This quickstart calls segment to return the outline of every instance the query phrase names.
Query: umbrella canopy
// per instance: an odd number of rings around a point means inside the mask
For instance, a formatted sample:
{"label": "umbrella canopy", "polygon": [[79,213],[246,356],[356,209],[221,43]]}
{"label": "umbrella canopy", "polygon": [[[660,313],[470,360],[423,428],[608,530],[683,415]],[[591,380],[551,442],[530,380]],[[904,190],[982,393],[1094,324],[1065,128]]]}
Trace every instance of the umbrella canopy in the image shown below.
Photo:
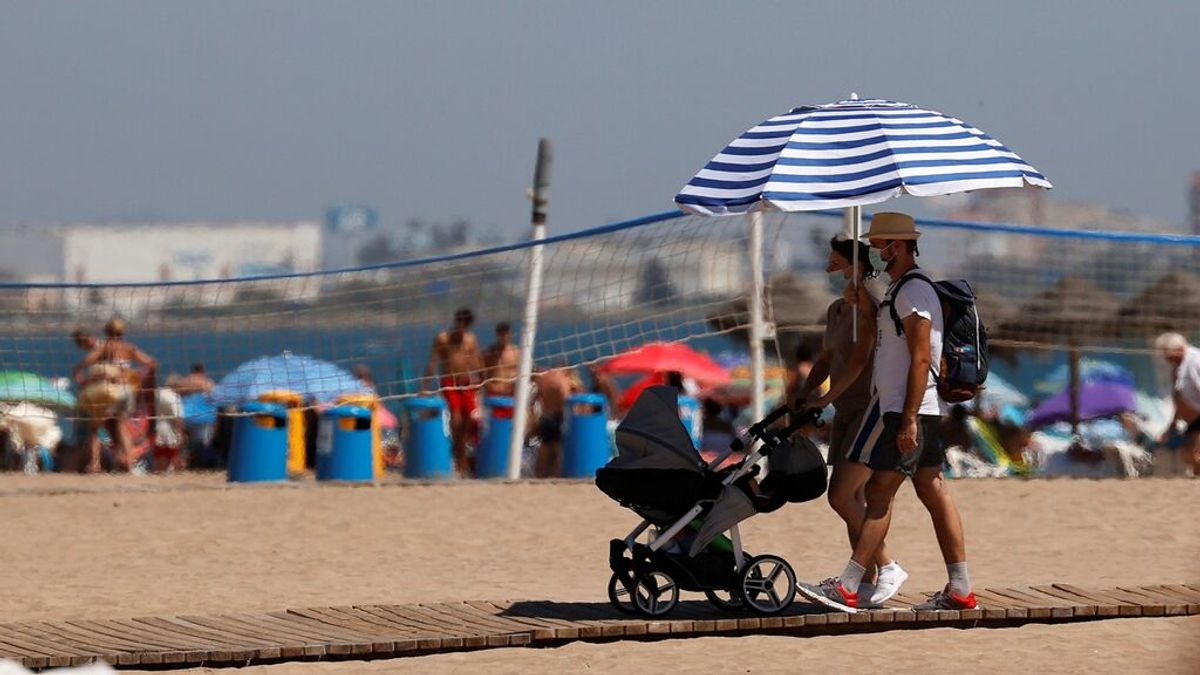
{"label": "umbrella canopy", "polygon": [[718,154],[677,194],[675,201],[683,210],[704,215],[729,215],[771,207],[786,211],[806,211],[874,204],[905,193],[917,196],[935,196],[987,188],[1034,186],[1051,188],[1050,182],[1016,154],[985,133],[956,118],[895,101],[853,98],[834,103],[795,108],[749,129]]}
{"label": "umbrella canopy", "polygon": [[14,371],[0,372],[0,401],[19,402],[23,401],[47,406],[65,408],[73,408],[76,404],[76,398],[71,392],[57,386],[50,380],[34,373]]}
{"label": "umbrella canopy", "polygon": [[[1134,388],[1135,380],[1133,372],[1125,367],[1106,360],[1084,357],[1079,361],[1079,382],[1084,383],[1102,383],[1119,384]],[[1035,387],[1039,392],[1056,392],[1069,385],[1070,372],[1068,364],[1063,364],[1056,368],[1043,378],[1036,382]],[[991,386],[990,374],[987,387]]]}
{"label": "umbrella canopy", "polygon": [[701,353],[682,343],[669,343],[658,342],[646,344],[614,357],[601,366],[600,372],[618,374],[655,373],[678,372],[703,384],[723,384],[729,380],[729,375],[723,368],[705,354]]}
{"label": "umbrella canopy", "polygon": [[1022,305],[1009,320],[1000,323],[994,337],[1022,341],[1053,342],[1065,339],[1081,342],[1097,342],[1113,332],[1115,325],[1114,318],[1119,308],[1117,299],[1088,280],[1073,275],[1064,277]]}
{"label": "umbrella canopy", "polygon": [[985,388],[980,391],[978,397],[978,402],[981,408],[988,408],[998,411],[1007,406],[1012,406],[1016,408],[1025,408],[1029,403],[1028,398],[1018,390],[1013,385],[993,371],[990,371],[987,378]]}
{"label": "umbrella canopy", "polygon": [[1133,335],[1151,335],[1168,331],[1190,333],[1200,329],[1200,277],[1187,272],[1172,270],[1143,291],[1120,307],[1117,318],[1122,333]]}
{"label": "umbrella canopy", "polygon": [[215,405],[222,406],[254,400],[263,394],[273,391],[286,390],[323,402],[331,401],[341,395],[362,392],[363,384],[349,372],[333,364],[302,355],[296,355],[286,352],[280,356],[262,357],[242,364],[220,381],[209,396]]}
{"label": "umbrella canopy", "polygon": [[[1102,383],[1086,383],[1080,386],[1078,416],[1080,420],[1094,419],[1136,410],[1136,392],[1131,386],[1118,383],[1104,382]],[[1061,421],[1070,421],[1072,417],[1071,412],[1070,391],[1064,390],[1039,404],[1034,410],[1029,419],[1029,423],[1035,427]]]}

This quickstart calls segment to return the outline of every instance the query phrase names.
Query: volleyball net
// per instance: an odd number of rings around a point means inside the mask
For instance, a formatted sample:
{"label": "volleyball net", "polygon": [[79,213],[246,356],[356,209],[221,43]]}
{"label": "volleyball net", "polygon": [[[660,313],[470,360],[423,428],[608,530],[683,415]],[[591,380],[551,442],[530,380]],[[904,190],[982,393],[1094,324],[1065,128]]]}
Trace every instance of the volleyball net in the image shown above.
{"label": "volleyball net", "polygon": [[[346,378],[357,372],[383,400],[396,400],[442,389],[443,381],[427,375],[435,336],[450,327],[457,309],[470,309],[480,349],[490,347],[498,324],[509,324],[514,345],[520,343],[532,241],[478,250],[444,251],[435,256],[346,270],[191,282],[111,284],[0,284],[0,388],[0,400],[60,405],[69,417],[71,395],[89,375],[78,367],[105,338],[104,325],[115,316],[124,321],[124,338],[154,360],[153,374],[139,370],[138,388],[163,387],[198,369],[218,383],[238,372],[246,385],[236,396],[254,397],[265,388],[297,390],[311,406],[350,386]],[[965,278],[973,284],[994,343],[1003,348],[1059,351],[1069,349],[1147,353],[1155,334],[1171,329],[1192,336],[1200,327],[1199,278],[1191,272],[1200,253],[1200,237],[1071,231],[922,219],[919,263],[937,278]],[[728,352],[726,364],[743,359],[749,326],[750,256],[744,217],[708,218],[671,212],[548,238],[541,243],[544,267],[534,359],[535,369],[590,365],[652,341],[687,341],[704,352]],[[825,273],[829,239],[843,228],[839,213],[763,215],[768,356],[787,361],[798,344],[818,342],[827,306],[841,291],[842,278]],[[300,355],[330,367],[291,373],[286,364]],[[105,353],[92,362],[127,361],[123,353]],[[472,382],[485,381],[495,372],[484,368],[472,373]],[[92,334],[98,342],[75,341],[76,331]]]}

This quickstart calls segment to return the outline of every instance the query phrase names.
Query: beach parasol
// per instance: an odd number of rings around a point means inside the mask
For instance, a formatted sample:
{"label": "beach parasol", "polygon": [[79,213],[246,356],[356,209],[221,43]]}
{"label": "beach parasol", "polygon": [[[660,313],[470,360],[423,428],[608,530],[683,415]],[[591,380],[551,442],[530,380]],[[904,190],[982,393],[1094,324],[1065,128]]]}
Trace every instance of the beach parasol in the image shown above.
{"label": "beach parasol", "polygon": [[[1050,188],[1052,184],[1039,172],[998,141],[962,120],[901,102],[879,99],[860,99],[853,93],[850,99],[823,105],[798,107],[749,129],[713,158],[675,197],[676,204],[688,212],[704,215],[730,215],[772,209],[790,212],[843,208],[849,236],[861,240],[861,207],[906,194],[923,197],[945,195],[981,189],[1032,186]],[[860,263],[856,246],[852,263],[856,271]],[[757,354],[756,370],[761,370],[762,358]],[[751,241],[758,239],[752,222]]]}
{"label": "beach parasol", "polygon": [[643,345],[611,358],[599,368],[600,372],[615,374],[640,374],[678,372],[685,377],[693,379],[702,384],[721,384],[729,381],[729,375],[722,367],[706,355],[693,349],[685,344],[656,342]]}
{"label": "beach parasol", "polygon": [[1108,382],[1088,383],[1082,384],[1075,398],[1069,390],[1064,390],[1039,404],[1030,415],[1029,424],[1035,427],[1061,421],[1070,421],[1077,425],[1081,421],[1106,417],[1135,410],[1137,406],[1135,390],[1127,384]]}
{"label": "beach parasol", "polygon": [[255,400],[261,395],[274,391],[286,390],[322,402],[330,402],[342,395],[362,392],[363,384],[349,372],[339,366],[307,356],[286,352],[282,355],[258,358],[242,364],[222,379],[210,394],[211,401],[218,407]]}
{"label": "beach parasol", "polygon": [[54,384],[51,380],[32,373],[16,371],[2,371],[0,375],[0,401],[17,402],[21,401],[53,407],[66,408],[73,408],[76,404],[76,398],[71,392]]}
{"label": "beach parasol", "polygon": [[1172,331],[1188,334],[1200,330],[1200,277],[1184,271],[1173,270],[1168,272],[1145,290],[1122,305],[1117,313],[1120,332],[1125,335],[1152,336],[1163,332]]}

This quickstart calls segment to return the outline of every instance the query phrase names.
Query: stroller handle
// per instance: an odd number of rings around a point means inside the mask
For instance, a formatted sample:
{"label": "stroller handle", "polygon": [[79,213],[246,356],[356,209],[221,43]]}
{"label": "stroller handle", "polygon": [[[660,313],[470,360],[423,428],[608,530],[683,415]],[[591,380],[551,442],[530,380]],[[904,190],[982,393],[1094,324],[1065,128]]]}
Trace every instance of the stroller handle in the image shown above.
{"label": "stroller handle", "polygon": [[[752,426],[749,432],[753,437],[764,443],[763,454],[769,454],[772,442],[786,442],[791,436],[802,428],[811,425],[819,427],[824,425],[820,419],[821,409],[808,408],[794,415],[795,419],[786,427],[778,431],[769,430],[761,423]],[[772,421],[783,415],[776,415],[778,410],[772,412],[764,421],[773,417]]]}
{"label": "stroller handle", "polygon": [[790,412],[791,409],[789,405],[785,403],[769,413],[764,418],[752,425],[749,430],[749,434],[753,437],[761,437],[762,433],[772,424],[786,414]]}

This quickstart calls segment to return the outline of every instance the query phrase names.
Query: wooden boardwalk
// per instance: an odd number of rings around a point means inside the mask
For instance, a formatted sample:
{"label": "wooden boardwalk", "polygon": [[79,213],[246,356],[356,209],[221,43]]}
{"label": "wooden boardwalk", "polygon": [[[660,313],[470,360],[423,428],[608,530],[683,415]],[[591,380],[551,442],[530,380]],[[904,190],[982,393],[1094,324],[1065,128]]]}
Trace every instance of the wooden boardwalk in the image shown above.
{"label": "wooden boardwalk", "polygon": [[446,651],[516,646],[551,646],[578,640],[649,639],[706,635],[783,634],[800,636],[933,627],[993,627],[1125,617],[1200,615],[1200,584],[1135,586],[1087,590],[1066,584],[976,591],[982,607],[966,611],[913,611],[910,607],[926,597],[902,593],[889,608],[853,614],[829,613],[799,602],[783,615],[769,618],[721,612],[703,601],[684,601],[665,620],[649,620],[620,613],[605,603],[565,603],[542,601],[376,605],[302,608],[274,612],[0,624],[0,655],[33,668],[74,665],[100,660],[119,666],[183,667],[340,658],[386,658]]}

